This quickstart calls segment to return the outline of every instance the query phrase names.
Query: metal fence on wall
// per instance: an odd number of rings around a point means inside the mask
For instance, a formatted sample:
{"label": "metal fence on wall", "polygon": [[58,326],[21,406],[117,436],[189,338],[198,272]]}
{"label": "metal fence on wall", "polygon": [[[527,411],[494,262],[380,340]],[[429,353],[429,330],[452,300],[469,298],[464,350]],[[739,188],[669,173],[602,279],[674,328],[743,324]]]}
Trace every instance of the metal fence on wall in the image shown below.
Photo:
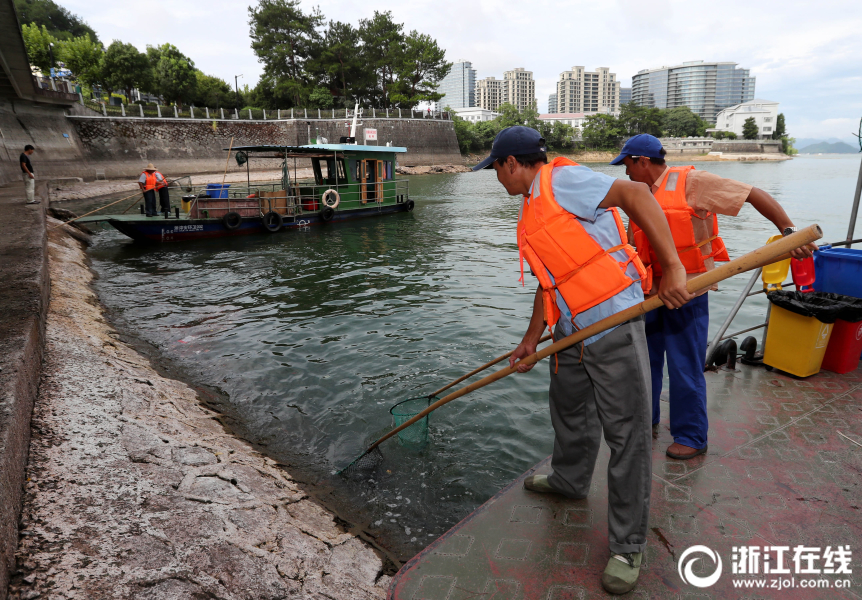
{"label": "metal fence on wall", "polygon": [[[316,109],[298,108],[273,110],[255,109],[229,109],[186,106],[182,107],[172,106],[132,104],[124,105],[113,105],[93,100],[82,101],[83,105],[105,116],[112,117],[145,118],[165,118],[219,120],[287,120],[294,119],[311,120],[353,119],[353,110],[345,109]],[[393,108],[372,108],[360,108],[359,118],[418,119],[451,120],[451,115],[447,112]]]}

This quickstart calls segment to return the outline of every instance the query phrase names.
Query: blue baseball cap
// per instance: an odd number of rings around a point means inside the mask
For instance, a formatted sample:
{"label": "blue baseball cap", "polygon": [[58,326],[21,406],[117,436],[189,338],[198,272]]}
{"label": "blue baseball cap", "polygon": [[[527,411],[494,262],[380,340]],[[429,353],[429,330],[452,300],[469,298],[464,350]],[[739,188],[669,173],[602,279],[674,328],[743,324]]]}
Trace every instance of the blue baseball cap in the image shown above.
{"label": "blue baseball cap", "polygon": [[490,155],[471,170],[475,171],[490,168],[493,162],[500,158],[532,154],[547,151],[544,139],[538,131],[532,128],[524,126],[513,126],[500,131],[495,138]]}
{"label": "blue baseball cap", "polygon": [[649,134],[639,134],[628,139],[624,145],[619,156],[610,162],[610,165],[618,165],[622,163],[624,158],[628,156],[640,156],[661,158],[662,145],[659,139]]}

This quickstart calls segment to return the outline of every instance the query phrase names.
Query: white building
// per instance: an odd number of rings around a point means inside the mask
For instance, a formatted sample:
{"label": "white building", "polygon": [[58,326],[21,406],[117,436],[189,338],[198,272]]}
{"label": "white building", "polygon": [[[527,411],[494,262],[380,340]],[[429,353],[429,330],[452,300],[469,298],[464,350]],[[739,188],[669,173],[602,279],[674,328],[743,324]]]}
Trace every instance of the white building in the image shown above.
{"label": "white building", "polygon": [[758,139],[770,138],[774,132],[777,120],[779,103],[760,99],[753,100],[722,109],[717,115],[715,128],[710,128],[707,132],[719,131],[732,132],[736,134],[738,138],[742,138],[744,122],[750,117],[754,118],[759,130]]}
{"label": "white building", "polygon": [[556,85],[556,96],[557,104],[553,112],[560,113],[576,113],[617,112],[620,107],[620,83],[616,78],[616,74],[610,72],[607,67],[598,67],[595,72],[587,72],[583,66],[574,66],[571,70],[562,72]]}
{"label": "white building", "polygon": [[522,68],[517,68],[503,73],[502,102],[514,105],[520,112],[529,107],[535,107],[537,102],[536,97],[535,81],[533,79],[533,73]]}
{"label": "white building", "polygon": [[491,111],[496,111],[503,102],[503,81],[497,79],[492,76],[477,81],[475,89],[474,98],[475,106]]}
{"label": "white building", "polygon": [[539,115],[539,120],[552,123],[555,122],[559,122],[573,127],[578,135],[583,131],[586,119],[589,115],[582,113],[551,113],[549,114],[543,114]]}
{"label": "white building", "polygon": [[453,63],[449,74],[440,81],[438,92],[444,95],[439,102],[439,106],[444,107],[448,106],[454,109],[475,106],[476,70],[472,68],[472,63],[463,59]]}
{"label": "white building", "polygon": [[464,120],[473,122],[488,121],[492,120],[499,116],[500,113],[478,107],[469,107],[465,108],[453,108],[452,111]]}

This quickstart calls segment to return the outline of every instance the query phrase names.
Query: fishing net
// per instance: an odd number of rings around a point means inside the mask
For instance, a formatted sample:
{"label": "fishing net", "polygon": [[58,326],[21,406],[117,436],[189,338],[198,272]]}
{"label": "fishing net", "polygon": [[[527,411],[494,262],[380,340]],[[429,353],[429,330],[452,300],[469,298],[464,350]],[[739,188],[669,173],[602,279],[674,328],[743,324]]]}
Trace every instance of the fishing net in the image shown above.
{"label": "fishing net", "polygon": [[338,473],[339,475],[343,475],[349,478],[363,478],[373,474],[376,469],[382,464],[384,458],[378,446],[357,458]]}
{"label": "fishing net", "polygon": [[[390,410],[395,422],[396,427],[401,425],[418,414],[429,406],[432,400],[429,397],[425,396],[406,399],[393,406]],[[419,446],[425,444],[428,439],[428,414],[424,417],[397,434],[400,442],[406,446]]]}
{"label": "fishing net", "polygon": [[[336,474],[356,479],[370,477],[383,462],[384,458],[379,446],[375,446],[372,450],[361,455]],[[424,396],[406,399],[393,406],[390,410],[395,422],[396,428],[426,409],[436,399]],[[428,441],[428,415],[401,431],[397,435],[402,446],[417,448],[422,446]]]}

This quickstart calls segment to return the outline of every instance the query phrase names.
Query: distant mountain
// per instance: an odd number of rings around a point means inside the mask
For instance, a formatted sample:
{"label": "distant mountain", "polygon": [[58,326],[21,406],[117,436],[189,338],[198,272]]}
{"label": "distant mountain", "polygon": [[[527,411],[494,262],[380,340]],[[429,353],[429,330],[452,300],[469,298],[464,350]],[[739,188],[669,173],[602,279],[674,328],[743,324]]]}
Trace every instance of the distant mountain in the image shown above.
{"label": "distant mountain", "polygon": [[799,149],[799,154],[809,154],[828,153],[832,154],[839,153],[856,153],[860,150],[841,141],[833,143],[825,142],[820,142],[803,147]]}

